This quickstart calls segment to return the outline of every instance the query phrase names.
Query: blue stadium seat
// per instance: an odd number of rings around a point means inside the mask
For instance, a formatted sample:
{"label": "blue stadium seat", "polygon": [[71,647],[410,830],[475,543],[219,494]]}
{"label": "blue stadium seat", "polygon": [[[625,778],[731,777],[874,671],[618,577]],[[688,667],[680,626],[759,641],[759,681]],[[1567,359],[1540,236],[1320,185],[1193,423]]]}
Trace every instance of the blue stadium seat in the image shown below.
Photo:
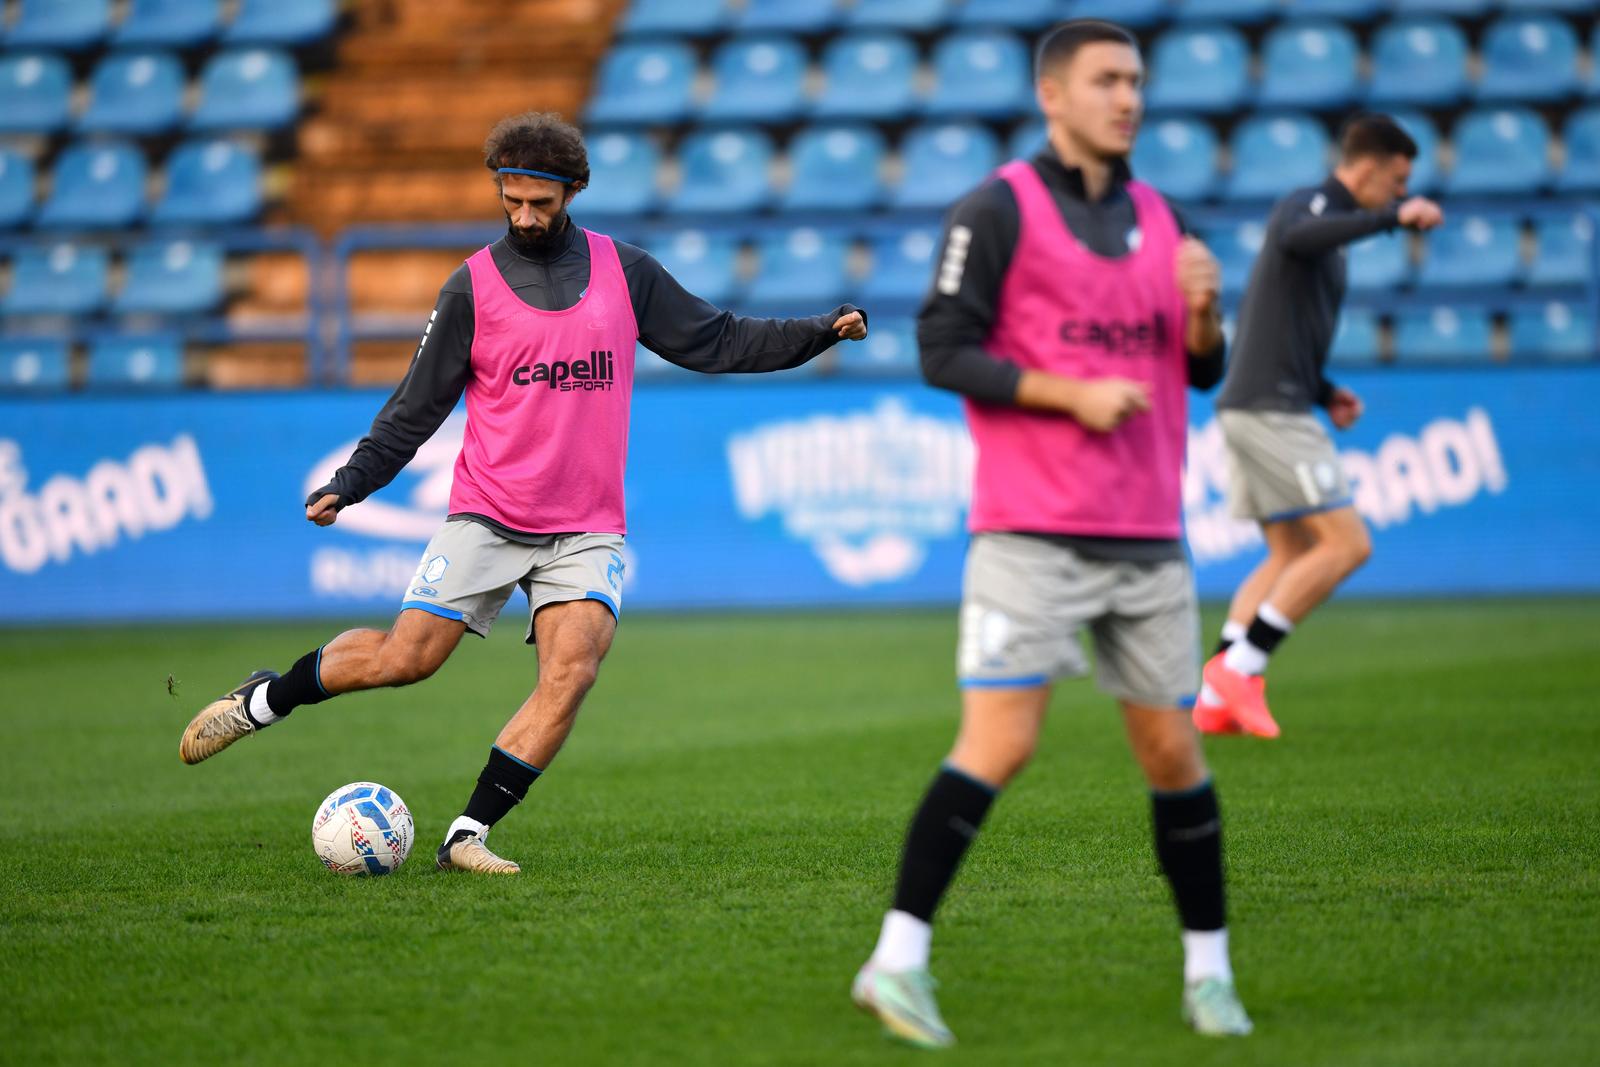
{"label": "blue stadium seat", "polygon": [[1395,231],[1370,237],[1349,246],[1347,256],[1348,287],[1353,291],[1382,291],[1391,290],[1407,285],[1412,274],[1407,237],[1401,232]]}
{"label": "blue stadium seat", "polygon": [[1444,225],[1426,235],[1424,262],[1417,281],[1420,288],[1437,288],[1471,286],[1503,287],[1511,284],[1521,274],[1520,233],[1516,221],[1509,217],[1458,213],[1447,216]]}
{"label": "blue stadium seat", "polygon": [[36,178],[34,166],[29,158],[16,151],[0,146],[0,230],[20,227],[31,218],[34,204]]}
{"label": "blue stadium seat", "polygon": [[645,134],[617,131],[590,136],[587,147],[590,165],[590,184],[582,193],[581,208],[585,211],[606,214],[639,214],[653,210],[658,198],[656,178],[661,156],[653,143]]}
{"label": "blue stadium seat", "polygon": [[113,33],[112,44],[121,47],[187,48],[202,44],[212,39],[220,28],[220,6],[216,0],[132,0],[126,17]]}
{"label": "blue stadium seat", "polygon": [[110,334],[97,337],[89,345],[86,383],[89,387],[122,388],[176,388],[183,384],[183,353],[181,337],[168,333],[148,334]]}
{"label": "blue stadium seat", "polygon": [[693,53],[681,42],[639,42],[624,44],[609,51],[601,62],[596,79],[596,94],[587,111],[587,119],[593,123],[634,124],[671,123],[683,119],[688,113],[696,63]]}
{"label": "blue stadium seat", "polygon": [[116,142],[73,145],[58,158],[52,172],[52,189],[37,218],[40,227],[114,229],[131,225],[142,217],[145,207],[146,160],[133,145]]}
{"label": "blue stadium seat", "polygon": [[1521,15],[1500,19],[1487,29],[1481,49],[1483,72],[1477,87],[1478,99],[1487,101],[1544,102],[1557,101],[1576,94],[1581,88],[1578,70],[1579,50],[1577,36],[1563,19],[1547,15]]}
{"label": "blue stadium seat", "polygon": [[1412,105],[1427,107],[1447,106],[1461,100],[1468,91],[1468,47],[1466,37],[1456,24],[1441,18],[1413,18],[1387,24],[1378,30],[1370,49],[1372,70],[1367,102],[1374,106]]}
{"label": "blue stadium seat", "polygon": [[1440,183],[1439,150],[1439,133],[1433,121],[1423,112],[1410,110],[1398,110],[1390,113],[1392,118],[1412,137],[1418,147],[1418,156],[1414,159],[1407,192],[1412,195],[1429,195],[1436,191]]}
{"label": "blue stadium seat", "polygon": [[825,126],[805,128],[790,146],[791,181],[782,198],[782,207],[788,210],[861,210],[877,206],[886,194],[879,173],[886,149],[881,135],[871,126]]}
{"label": "blue stadium seat", "polygon": [[1412,13],[1444,16],[1453,18],[1470,19],[1484,16],[1489,10],[1492,0],[1398,0],[1397,6],[1406,13]]}
{"label": "blue stadium seat", "polygon": [[241,0],[241,5],[237,15],[224,31],[223,40],[229,44],[273,45],[291,47],[310,44],[332,34],[336,20],[334,0]]}
{"label": "blue stadium seat", "polygon": [[884,232],[872,239],[872,268],[861,283],[861,298],[869,308],[879,302],[911,304],[920,300],[928,290],[933,271],[933,260],[938,247],[939,233],[931,227],[914,227]]}
{"label": "blue stadium seat", "polygon": [[1329,140],[1323,125],[1307,115],[1285,114],[1273,117],[1265,116],[1247,119],[1236,128],[1230,141],[1233,167],[1223,194],[1233,200],[1273,199],[1295,188],[1319,183],[1327,176]]}
{"label": "blue stadium seat", "polygon": [[1440,305],[1432,307],[1414,307],[1401,310],[1395,317],[1395,357],[1401,363],[1424,361],[1470,361],[1487,362],[1492,356],[1492,325],[1488,312],[1478,307]]}
{"label": "blue stadium seat", "polygon": [[813,114],[820,118],[856,118],[890,120],[907,114],[915,105],[916,53],[910,42],[899,36],[876,34],[843,35],[827,46],[822,57],[824,86],[813,108]]}
{"label": "blue stadium seat", "polygon": [[1389,11],[1393,5],[1391,0],[1294,0],[1291,9],[1296,17],[1332,18],[1349,23],[1360,23],[1369,21]]}
{"label": "blue stadium seat", "polygon": [[1510,348],[1512,357],[1569,360],[1588,360],[1600,357],[1600,339],[1596,332],[1596,324],[1585,308],[1568,302],[1552,301],[1542,306],[1514,308],[1509,317]]}
{"label": "blue stadium seat", "polygon": [[855,29],[882,29],[916,31],[934,29],[944,22],[949,14],[950,0],[856,0],[846,17],[846,24]]}
{"label": "blue stadium seat", "polygon": [[802,108],[807,59],[804,51],[794,39],[783,37],[737,38],[721,46],[712,57],[711,66],[715,79],[715,90],[701,108],[701,117],[708,120],[767,122],[780,122],[795,116]]}
{"label": "blue stadium seat", "polygon": [[48,134],[64,127],[69,120],[73,79],[71,69],[61,57],[46,53],[17,53],[0,56],[0,95],[6,102],[0,110],[0,133]]}
{"label": "blue stadium seat", "polygon": [[1557,180],[1557,188],[1559,192],[1591,194],[1600,193],[1600,107],[1590,107],[1574,113],[1568,119],[1563,130],[1563,140],[1566,152],[1565,164]]}
{"label": "blue stadium seat", "polygon": [[737,271],[738,249],[736,241],[730,235],[709,233],[695,228],[665,234],[649,242],[650,251],[684,288],[712,304],[723,306],[732,301],[739,286]]}
{"label": "blue stadium seat", "polygon": [[78,122],[78,129],[83,132],[153,135],[175,128],[182,116],[182,99],[186,81],[183,69],[174,54],[158,51],[118,52],[101,61],[90,78],[90,103]]}
{"label": "blue stadium seat", "polygon": [[1337,364],[1346,365],[1369,365],[1378,361],[1380,354],[1380,334],[1377,316],[1368,309],[1347,307],[1341,312],[1329,353],[1331,360]]}
{"label": "blue stadium seat", "polygon": [[217,139],[188,142],[180,146],[168,160],[165,168],[167,179],[165,191],[152,213],[152,221],[169,224],[223,224],[249,221],[260,212],[263,197],[260,159],[253,150],[226,140]]}
{"label": "blue stadium seat", "polygon": [[958,25],[969,26],[1000,27],[1023,30],[1037,29],[1047,26],[1061,17],[1061,7],[1055,0],[967,0],[957,8],[955,21]]}
{"label": "blue stadium seat", "polygon": [[838,0],[748,0],[738,20],[738,29],[742,32],[764,32],[771,31],[810,34],[820,33],[837,25],[840,17]]}
{"label": "blue stadium seat", "polygon": [[299,111],[299,78],[293,59],[285,53],[267,48],[218,53],[208,60],[200,76],[200,99],[189,125],[196,131],[275,129],[292,123]]}
{"label": "blue stadium seat", "polygon": [[1164,23],[1169,19],[1173,5],[1171,0],[1067,0],[1066,16],[1072,18],[1093,18],[1112,21],[1132,29],[1144,29]]}
{"label": "blue stadium seat", "polygon": [[768,174],[773,152],[771,143],[765,134],[755,130],[699,131],[688,137],[679,148],[682,178],[681,185],[668,204],[671,211],[729,213],[755,210],[765,206],[772,195]]}
{"label": "blue stadium seat", "polygon": [[100,43],[106,35],[110,22],[110,0],[18,0],[16,17],[5,37],[5,46],[14,49],[45,48],[69,51],[84,51]]}
{"label": "blue stadium seat", "polygon": [[821,310],[841,302],[849,285],[846,269],[848,247],[842,236],[805,227],[785,232],[771,233],[758,243],[758,270],[745,295],[744,303],[761,307]]}
{"label": "blue stadium seat", "polygon": [[927,114],[938,117],[975,116],[990,118],[1008,118],[1029,108],[1032,99],[1029,53],[1019,38],[1005,31],[969,31],[946,35],[933,52],[934,85],[926,106]]}
{"label": "blue stadium seat", "polygon": [[1176,116],[1147,122],[1135,144],[1131,159],[1133,174],[1176,200],[1201,200],[1210,196],[1217,185],[1217,139],[1209,124],[1201,121]]}
{"label": "blue stadium seat", "polygon": [[99,310],[105,302],[108,277],[108,258],[104,249],[64,242],[47,246],[31,245],[19,249],[14,256],[11,287],[0,306],[5,315],[86,315]]}
{"label": "blue stadium seat", "polygon": [[1551,176],[1547,157],[1549,133],[1542,118],[1532,111],[1518,107],[1469,112],[1455,126],[1452,137],[1456,158],[1454,167],[1446,183],[1446,191],[1452,195],[1528,195],[1546,187]]}
{"label": "blue stadium seat", "polygon": [[661,35],[700,37],[713,35],[722,31],[728,26],[730,19],[727,0],[633,0],[621,27],[621,32],[630,36]]}
{"label": "blue stadium seat", "polygon": [[1534,287],[1582,286],[1595,278],[1595,243],[1594,226],[1589,216],[1576,212],[1567,218],[1542,218],[1535,223],[1536,250],[1526,281]]}
{"label": "blue stadium seat", "polygon": [[1210,228],[1202,232],[1201,237],[1217,258],[1221,267],[1224,293],[1232,295],[1242,293],[1247,286],[1252,266],[1264,243],[1266,229],[1260,221],[1250,220],[1229,226]]}
{"label": "blue stadium seat", "polygon": [[837,367],[841,374],[868,376],[913,376],[917,373],[918,359],[914,319],[902,316],[875,318],[870,323],[869,335],[862,344],[840,344],[833,349],[838,355]]}
{"label": "blue stadium seat", "polygon": [[1593,0],[1500,0],[1500,6],[1510,11],[1553,11],[1576,15],[1592,14],[1595,10]]}
{"label": "blue stadium seat", "polygon": [[892,197],[894,206],[902,208],[944,208],[982,182],[998,164],[999,145],[987,128],[971,124],[951,123],[913,128],[901,146],[904,176]]}
{"label": "blue stadium seat", "polygon": [[70,366],[68,346],[63,340],[53,338],[0,337],[0,391],[43,391],[64,389],[68,387]]}
{"label": "blue stadium seat", "polygon": [[1189,28],[1170,31],[1156,41],[1150,65],[1150,82],[1145,101],[1151,110],[1181,110],[1215,113],[1236,110],[1245,100],[1249,86],[1249,50],[1242,36],[1234,29],[1219,26],[1206,28]]}
{"label": "blue stadium seat", "polygon": [[1029,159],[1044,149],[1047,142],[1047,131],[1043,119],[1028,119],[1017,127],[1007,140],[1006,151],[1007,157],[1013,159]]}
{"label": "blue stadium seat", "polygon": [[1281,25],[1267,35],[1263,53],[1263,77],[1258,103],[1266,107],[1344,108],[1357,97],[1359,46],[1352,33],[1336,22],[1300,22]]}
{"label": "blue stadium seat", "polygon": [[1179,21],[1214,21],[1240,25],[1251,25],[1265,22],[1283,14],[1285,5],[1281,0],[1176,0],[1173,12],[1174,18]]}
{"label": "blue stadium seat", "polygon": [[207,243],[184,240],[156,240],[135,247],[127,259],[124,284],[113,305],[115,311],[121,313],[197,314],[212,311],[219,307],[223,298],[223,253],[220,247]]}

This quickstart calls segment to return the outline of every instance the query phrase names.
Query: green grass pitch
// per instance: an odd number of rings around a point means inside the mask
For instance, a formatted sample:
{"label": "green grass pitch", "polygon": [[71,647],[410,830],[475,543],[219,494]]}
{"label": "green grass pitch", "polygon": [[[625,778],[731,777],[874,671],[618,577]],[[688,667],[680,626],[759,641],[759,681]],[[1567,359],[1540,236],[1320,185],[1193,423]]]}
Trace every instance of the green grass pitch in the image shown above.
{"label": "green grass pitch", "polygon": [[[535,679],[510,616],[490,642],[470,640],[431,682],[321,705],[197,768],[178,763],[178,733],[196,707],[259,665],[284,666],[335,631],[324,625],[0,631],[0,994],[0,1064],[890,1064],[916,1061],[848,1005],[847,983],[873,943],[908,815],[954,733],[953,611],[900,614],[628,618],[567,750],[493,839],[526,873],[505,881],[436,874],[431,851],[464,800],[498,727]],[[1207,745],[1225,807],[1235,965],[1257,1035],[1225,1044],[1193,1037],[1177,1022],[1180,955],[1173,915],[1149,847],[1147,802],[1109,702],[1081,682],[1060,687],[1040,758],[996,807],[941,915],[933,956],[947,1018],[963,1043],[943,1060],[953,1064],[1565,1065],[1600,1062],[1600,599],[1335,604],[1294,635],[1272,669],[1282,741],[1224,739]],[[324,793],[352,779],[376,779],[400,791],[419,819],[411,862],[390,879],[342,879],[323,871],[309,848],[309,822]]]}

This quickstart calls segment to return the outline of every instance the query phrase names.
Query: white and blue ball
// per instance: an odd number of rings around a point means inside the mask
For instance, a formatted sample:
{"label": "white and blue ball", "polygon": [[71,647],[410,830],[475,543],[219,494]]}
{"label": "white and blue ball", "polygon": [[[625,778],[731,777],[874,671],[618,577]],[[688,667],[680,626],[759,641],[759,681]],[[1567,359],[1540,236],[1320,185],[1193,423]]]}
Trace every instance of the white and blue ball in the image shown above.
{"label": "white and blue ball", "polygon": [[317,856],[328,869],[340,874],[363,876],[388,874],[398,869],[408,856],[414,837],[414,824],[410,811],[398,794],[378,783],[356,782],[341,787],[329,795],[319,807],[312,825],[312,843]]}

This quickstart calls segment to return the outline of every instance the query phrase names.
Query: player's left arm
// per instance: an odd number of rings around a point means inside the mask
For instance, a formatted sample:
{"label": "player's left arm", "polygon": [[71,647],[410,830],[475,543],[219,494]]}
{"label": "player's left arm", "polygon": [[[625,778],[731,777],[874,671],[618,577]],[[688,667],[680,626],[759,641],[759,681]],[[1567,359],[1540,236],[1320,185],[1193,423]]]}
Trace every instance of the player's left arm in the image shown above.
{"label": "player's left arm", "polygon": [[1181,239],[1175,259],[1176,279],[1186,303],[1185,344],[1188,355],[1188,377],[1190,385],[1203,390],[1213,388],[1221,379],[1224,371],[1226,342],[1222,326],[1220,265],[1207,246],[1196,237],[1186,235]]}

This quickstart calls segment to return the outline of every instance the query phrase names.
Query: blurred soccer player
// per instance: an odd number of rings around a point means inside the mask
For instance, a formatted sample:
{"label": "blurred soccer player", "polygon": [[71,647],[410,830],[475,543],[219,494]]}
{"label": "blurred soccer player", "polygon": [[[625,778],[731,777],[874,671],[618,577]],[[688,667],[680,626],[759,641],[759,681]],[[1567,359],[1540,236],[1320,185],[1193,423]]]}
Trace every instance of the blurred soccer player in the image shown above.
{"label": "blurred soccer player", "polygon": [[448,517],[427,548],[392,630],[350,630],[299,659],[282,675],[262,670],[199,712],[183,734],[179,755],[194,764],[289,715],[295,708],[347,692],[419,682],[437,671],[467,631],[485,637],[514,588],[522,587],[532,605],[526,640],[538,645],[538,686],[499,734],[462,815],[451,824],[437,855],[440,868],[515,874],[519,866],[488,851],[486,834],[525,794],[558,752],[611,644],[622,602],[624,519],[623,484],[636,339],[676,364],[708,373],[775,371],[804,364],[842,338],[866,337],[866,315],[849,304],[810,319],[753,319],[722,311],[687,292],[646,252],[576,225],[566,208],[588,182],[589,168],[580,132],[552,114],[526,113],[499,122],[486,143],[486,160],[510,228],[504,237],[473,255],[446,281],[409,371],[345,466],[306,501],[306,519],[322,526],[391,481],[466,394],[466,434],[454,471]]}
{"label": "blurred soccer player", "polygon": [[1271,738],[1281,732],[1266,703],[1264,673],[1270,655],[1293,629],[1371,554],[1369,533],[1355,509],[1332,441],[1310,409],[1323,406],[1337,429],[1348,429],[1363,413],[1361,398],[1329,381],[1324,370],[1346,287],[1346,244],[1397,227],[1427,231],[1443,221],[1439,205],[1419,196],[1404,200],[1417,145],[1394,120],[1368,113],[1349,120],[1342,135],[1339,165],[1323,184],[1291,192],[1274,207],[1240,312],[1232,363],[1216,404],[1230,462],[1230,497],[1235,516],[1260,522],[1268,553],[1235,593],[1216,655],[1204,666],[1204,685],[1194,710],[1195,725],[1207,733],[1245,732]]}
{"label": "blurred soccer player", "polygon": [[1211,387],[1222,375],[1218,263],[1154,190],[1132,179],[1126,162],[1141,120],[1143,65],[1134,37],[1113,24],[1087,20],[1064,23],[1045,36],[1037,53],[1037,97],[1048,122],[1049,146],[1031,161],[1014,161],[951,210],[939,268],[917,325],[924,372],[930,383],[964,394],[977,456],[958,650],[963,713],[958,738],[911,820],[893,902],[874,952],[853,981],[853,999],[879,1017],[891,1033],[926,1048],[954,1043],[933,996],[928,964],[933,913],[998,792],[1024,767],[1036,746],[1055,679],[1088,673],[1077,638],[1085,627],[1094,639],[1098,685],[1119,702],[1131,746],[1151,789],[1156,853],[1177,902],[1185,952],[1182,1016],[1203,1034],[1245,1034],[1252,1026],[1236,996],[1227,947],[1219,808],[1193,724],[1179,703],[1199,685],[1199,625],[1192,573],[1182,544],[1181,473],[1186,443],[1186,386]]}

